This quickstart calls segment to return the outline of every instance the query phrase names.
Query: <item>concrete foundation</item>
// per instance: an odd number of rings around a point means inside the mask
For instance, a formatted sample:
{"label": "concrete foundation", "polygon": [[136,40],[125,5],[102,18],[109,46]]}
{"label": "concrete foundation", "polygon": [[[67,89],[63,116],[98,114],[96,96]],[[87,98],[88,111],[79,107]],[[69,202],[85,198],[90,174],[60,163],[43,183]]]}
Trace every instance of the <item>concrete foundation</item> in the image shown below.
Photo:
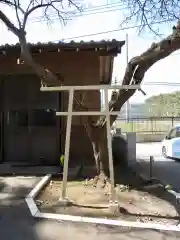
{"label": "concrete foundation", "polygon": [[128,156],[128,165],[130,166],[134,166],[136,163],[136,133],[134,132],[130,132],[125,136],[127,136],[127,140]]}
{"label": "concrete foundation", "polygon": [[[128,165],[130,166],[134,166],[136,163],[136,133],[134,132],[128,132],[130,133],[123,134],[125,138],[127,141],[127,153]],[[115,136],[121,135],[121,130],[117,131],[119,129],[116,129],[116,132]]]}

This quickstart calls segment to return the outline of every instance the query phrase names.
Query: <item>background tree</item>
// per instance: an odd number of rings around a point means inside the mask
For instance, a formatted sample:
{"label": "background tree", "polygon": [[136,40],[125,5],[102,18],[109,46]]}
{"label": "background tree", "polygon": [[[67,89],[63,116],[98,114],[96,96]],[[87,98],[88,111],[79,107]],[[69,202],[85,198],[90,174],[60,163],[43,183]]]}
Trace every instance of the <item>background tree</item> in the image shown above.
{"label": "background tree", "polygon": [[[159,34],[153,27],[155,23],[162,21],[167,21],[177,20],[177,24],[173,28],[169,36],[157,43],[153,43],[147,50],[140,55],[132,58],[129,62],[126,68],[122,83],[124,85],[140,84],[144,78],[145,74],[150,67],[160,60],[167,57],[173,52],[180,49],[180,22],[179,18],[180,2],[177,0],[168,1],[170,0],[118,0],[128,9],[122,25],[135,20],[141,23],[139,30],[142,31],[146,25],[147,27],[156,34]],[[16,35],[19,40],[21,47],[21,57],[28,66],[30,66],[39,77],[44,84],[51,85],[59,85],[63,84],[63,76],[58,77],[51,72],[50,71],[34,61],[28,48],[26,37],[26,24],[30,15],[35,11],[39,9],[43,10],[44,15],[49,19],[53,11],[61,18],[59,19],[64,20],[64,14],[68,14],[70,8],[63,8],[63,4],[68,3],[68,7],[76,8],[80,9],[82,2],[78,2],[75,0],[27,0],[27,5],[25,6],[24,0],[1,0],[0,3],[11,7],[16,14],[18,24],[12,22],[8,16],[0,9],[0,19],[12,33]],[[102,172],[106,177],[109,172],[108,161],[108,157],[106,137],[106,127],[105,129],[106,122],[105,117],[101,117],[95,122],[92,121],[91,117],[83,117],[83,123],[86,129],[88,135],[92,143],[98,176]],[[110,110],[119,111],[124,104],[137,90],[124,90],[122,89],[117,92],[113,92],[111,100],[109,103]],[[81,103],[76,100],[76,103],[80,109],[87,109],[85,103]],[[111,116],[111,124],[115,121],[116,116]],[[95,177],[95,185],[99,178]]]}
{"label": "background tree", "polygon": [[149,109],[149,112],[150,116],[155,116],[159,117],[166,116],[180,116],[180,93],[178,90],[177,92],[173,92],[168,94],[160,94],[156,96],[153,96],[147,99],[145,103],[146,109]]}

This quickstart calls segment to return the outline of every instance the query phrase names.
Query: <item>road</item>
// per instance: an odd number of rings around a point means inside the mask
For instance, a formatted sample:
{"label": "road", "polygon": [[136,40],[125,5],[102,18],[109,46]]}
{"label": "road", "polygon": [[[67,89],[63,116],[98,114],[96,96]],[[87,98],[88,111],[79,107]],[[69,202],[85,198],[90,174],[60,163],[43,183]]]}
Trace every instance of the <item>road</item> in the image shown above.
{"label": "road", "polygon": [[143,157],[145,159],[151,155],[152,155],[157,158],[163,159],[161,155],[161,143],[155,143],[157,142],[153,143],[153,142],[151,143],[138,143],[136,144],[137,150],[137,156],[139,157]]}
{"label": "road", "polygon": [[176,161],[171,159],[166,159],[161,156],[161,144],[159,143],[139,143],[138,142],[136,151],[137,153],[137,158],[140,162],[145,172],[146,171],[147,172],[149,168],[149,160],[150,154],[152,157],[153,155],[155,160],[153,170],[153,176],[160,180],[164,183],[167,184],[171,184],[176,190],[180,192],[180,161]]}

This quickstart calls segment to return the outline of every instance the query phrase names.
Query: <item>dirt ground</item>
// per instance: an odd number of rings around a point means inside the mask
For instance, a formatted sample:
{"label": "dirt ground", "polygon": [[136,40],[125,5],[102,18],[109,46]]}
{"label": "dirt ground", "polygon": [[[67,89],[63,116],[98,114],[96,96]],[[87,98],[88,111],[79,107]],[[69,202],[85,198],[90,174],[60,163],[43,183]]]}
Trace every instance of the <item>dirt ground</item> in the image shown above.
{"label": "dirt ground", "polygon": [[73,205],[68,207],[64,207],[60,206],[59,201],[61,194],[61,181],[57,179],[52,179],[50,183],[45,187],[39,195],[36,200],[37,204],[42,212],[46,212],[66,214],[77,215],[92,217],[99,217],[123,220],[134,221],[168,224],[178,225],[179,221],[179,213],[178,206],[174,203],[174,199],[170,195],[162,186],[156,186],[150,189],[145,186],[140,188],[134,188],[130,186],[122,184],[116,184],[116,198],[118,201],[120,207],[118,213],[112,213],[108,208],[110,186],[106,186],[103,190],[99,185],[95,188],[92,187],[92,181],[83,180],[81,181],[69,181],[67,187],[67,195],[69,200],[73,201]]}

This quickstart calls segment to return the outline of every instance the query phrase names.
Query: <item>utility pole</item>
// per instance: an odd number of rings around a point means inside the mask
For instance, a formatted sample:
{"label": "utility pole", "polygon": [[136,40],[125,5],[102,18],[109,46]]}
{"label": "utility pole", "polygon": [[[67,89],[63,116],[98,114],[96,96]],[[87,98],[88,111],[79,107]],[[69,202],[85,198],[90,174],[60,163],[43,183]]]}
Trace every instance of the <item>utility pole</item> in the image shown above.
{"label": "utility pole", "polygon": [[[117,85],[117,77],[115,77],[114,84]],[[117,90],[116,88],[115,90]]]}
{"label": "utility pole", "polygon": [[[128,66],[129,58],[129,52],[128,49],[129,51],[128,44],[128,34],[126,34],[126,63]],[[126,111],[126,120],[128,123],[129,119],[129,107],[130,109],[129,99],[126,103],[125,109],[126,109],[125,113]]]}

